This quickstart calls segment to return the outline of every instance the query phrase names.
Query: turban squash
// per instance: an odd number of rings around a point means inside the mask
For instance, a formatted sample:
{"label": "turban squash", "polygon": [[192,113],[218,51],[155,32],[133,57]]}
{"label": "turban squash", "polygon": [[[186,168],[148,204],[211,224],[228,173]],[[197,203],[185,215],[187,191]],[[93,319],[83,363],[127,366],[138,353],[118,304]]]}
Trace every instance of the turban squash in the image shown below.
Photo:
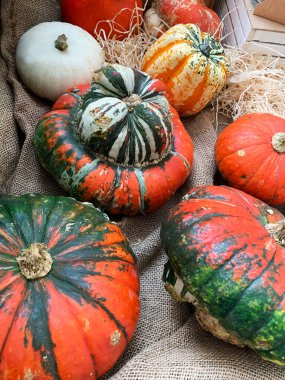
{"label": "turban squash", "polygon": [[164,95],[164,84],[139,71],[119,65],[107,65],[95,74],[94,83],[73,89],[60,97],[51,111],[40,120],[35,130],[35,144],[40,161],[59,183],[65,189],[76,199],[89,201],[110,213],[131,215],[155,210],[168,200],[173,193],[181,186],[191,171],[193,156],[193,147],[192,142],[177,114],[170,106]]}
{"label": "turban squash", "polygon": [[270,114],[252,113],[241,117],[228,126],[222,131],[217,140],[215,149],[216,153],[216,160],[219,171],[230,185],[262,200],[271,205],[280,205],[285,203],[285,119]]}
{"label": "turban squash", "polygon": [[147,51],[143,59],[142,66],[142,70],[148,73],[153,78],[161,79],[166,85],[166,91],[169,102],[182,116],[188,116],[197,113],[204,108],[223,87],[229,74],[229,62],[224,54],[224,50],[221,44],[215,40],[212,36],[206,33],[202,33],[198,27],[192,24],[179,24],[172,27],[159,38]]}
{"label": "turban squash", "polygon": [[103,374],[115,363],[134,333],[139,313],[139,285],[134,256],[126,238],[116,224],[109,221],[107,216],[93,206],[80,203],[70,198],[27,194],[22,196],[2,197],[0,201],[0,267],[1,281],[0,300],[1,304],[0,313],[1,330],[0,335],[0,378],[4,380],[19,379],[95,379]]}
{"label": "turban squash", "polygon": [[285,366],[285,337],[284,333],[285,313],[285,241],[284,236],[285,220],[282,214],[261,201],[241,191],[228,187],[206,186],[194,189],[186,195],[180,204],[173,208],[162,227],[162,239],[169,261],[165,268],[164,278],[166,282],[166,288],[177,298],[184,301],[190,301],[196,305],[196,314],[202,326],[220,338],[242,346],[246,345],[252,348],[263,358]]}

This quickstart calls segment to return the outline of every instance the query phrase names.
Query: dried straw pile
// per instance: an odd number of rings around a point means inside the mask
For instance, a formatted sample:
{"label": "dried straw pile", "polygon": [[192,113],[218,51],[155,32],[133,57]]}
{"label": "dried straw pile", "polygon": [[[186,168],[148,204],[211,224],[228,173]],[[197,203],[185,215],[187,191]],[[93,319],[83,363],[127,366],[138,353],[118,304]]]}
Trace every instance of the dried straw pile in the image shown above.
{"label": "dried straw pile", "polygon": [[[222,116],[221,120],[225,120],[224,116],[231,119],[236,119],[242,115],[254,112],[265,112],[280,116],[285,118],[285,109],[284,105],[285,93],[285,68],[280,66],[278,59],[273,59],[269,56],[248,53],[243,50],[230,47],[226,47],[226,52],[231,64],[231,75],[226,86],[216,99],[213,100],[212,104],[216,110],[217,120],[219,125],[219,116]],[[145,32],[143,25],[143,20],[139,9],[135,9],[133,13],[133,20],[137,21],[132,23],[133,26],[131,30],[125,32],[126,38],[123,42],[108,38],[101,29],[96,37],[103,48],[107,62],[112,63],[118,63],[140,69],[143,56],[148,47],[156,40]],[[116,17],[109,21],[112,30],[117,30],[117,26]],[[127,11],[122,9],[121,12]]]}

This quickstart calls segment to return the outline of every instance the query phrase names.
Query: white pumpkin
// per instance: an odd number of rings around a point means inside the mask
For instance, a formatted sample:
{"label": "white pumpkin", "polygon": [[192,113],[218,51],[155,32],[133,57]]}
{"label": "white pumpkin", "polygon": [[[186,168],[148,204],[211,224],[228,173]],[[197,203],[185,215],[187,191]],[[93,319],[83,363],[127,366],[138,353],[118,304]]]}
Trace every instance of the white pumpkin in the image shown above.
{"label": "white pumpkin", "polygon": [[23,34],[18,43],[16,51],[16,65],[19,76],[27,88],[39,96],[54,101],[69,88],[81,84],[91,82],[93,73],[101,68],[104,62],[104,55],[99,43],[88,32],[77,26],[68,23],[58,22],[44,22],[33,27]]}

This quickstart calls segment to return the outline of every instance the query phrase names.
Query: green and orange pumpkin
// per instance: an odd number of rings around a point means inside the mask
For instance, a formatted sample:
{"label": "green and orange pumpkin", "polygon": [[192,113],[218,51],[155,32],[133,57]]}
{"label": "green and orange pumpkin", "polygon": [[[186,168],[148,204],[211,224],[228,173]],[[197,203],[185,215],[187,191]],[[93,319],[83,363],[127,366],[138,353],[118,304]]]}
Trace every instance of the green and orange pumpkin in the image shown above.
{"label": "green and orange pumpkin", "polygon": [[157,37],[167,30],[166,25],[170,27],[179,24],[193,24],[199,27],[202,32],[208,33],[215,37],[218,41],[220,39],[222,28],[222,23],[218,16],[212,9],[208,8],[203,0],[154,0],[150,9],[147,10],[144,17],[145,28],[149,33],[155,37]]}
{"label": "green and orange pumpkin", "polygon": [[198,320],[202,326],[218,337],[241,346],[247,345],[253,349],[263,358],[285,366],[285,337],[284,333],[285,309],[285,220],[282,214],[261,201],[241,191],[223,186],[203,186],[193,190],[183,198],[182,202],[172,209],[162,227],[162,239],[169,261],[165,268],[164,278],[166,287],[175,298],[194,303]]}
{"label": "green and orange pumpkin", "polygon": [[4,380],[19,379],[68,379],[72,380],[87,379],[96,379],[112,367],[122,353],[134,333],[139,313],[139,284],[135,258],[126,238],[116,224],[109,221],[107,216],[90,204],[83,204],[70,198],[27,194],[22,196],[3,196],[0,201],[0,320],[1,324],[0,339],[0,378]]}
{"label": "green and orange pumpkin", "polygon": [[183,183],[191,171],[193,158],[193,143],[175,110],[171,108],[164,94],[165,86],[161,81],[153,80],[145,73],[126,67],[114,64],[106,66],[96,73],[92,84],[75,88],[61,96],[53,107],[52,111],[44,115],[37,125],[35,133],[35,145],[40,161],[66,191],[77,199],[91,202],[109,213],[131,215],[154,211],[166,202]]}

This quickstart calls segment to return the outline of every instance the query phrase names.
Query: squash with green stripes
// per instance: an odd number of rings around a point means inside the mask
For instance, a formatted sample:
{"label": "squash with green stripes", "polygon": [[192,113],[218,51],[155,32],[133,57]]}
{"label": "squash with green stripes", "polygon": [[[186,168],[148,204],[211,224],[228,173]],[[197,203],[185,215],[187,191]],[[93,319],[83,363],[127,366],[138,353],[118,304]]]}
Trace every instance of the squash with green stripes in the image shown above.
{"label": "squash with green stripes", "polygon": [[135,257],[126,238],[118,226],[109,220],[108,216],[89,204],[84,204],[68,197],[27,194],[20,196],[3,196],[0,200],[0,319],[1,323],[0,344],[0,380],[25,379],[68,380],[90,379],[94,380],[101,376],[113,366],[121,355],[134,334],[139,315],[139,282]]}
{"label": "squash with green stripes", "polygon": [[94,74],[94,80],[91,85],[85,85],[74,88],[62,95],[55,104],[50,112],[42,117],[36,128],[34,141],[40,162],[64,189],[77,199],[93,202],[97,206],[109,213],[131,215],[154,211],[166,202],[183,183],[192,170],[193,148],[191,139],[180,120],[178,114],[169,104],[165,96],[165,86],[161,81],[152,79],[146,74],[137,70],[115,64],[105,66]]}
{"label": "squash with green stripes", "polygon": [[190,24],[179,24],[172,27],[159,38],[147,51],[143,59],[142,69],[152,77],[162,80],[166,85],[167,96],[170,103],[182,116],[186,116],[196,114],[204,108],[223,87],[229,74],[229,61],[225,56],[223,46],[213,38],[210,34],[202,32],[196,25]]}

